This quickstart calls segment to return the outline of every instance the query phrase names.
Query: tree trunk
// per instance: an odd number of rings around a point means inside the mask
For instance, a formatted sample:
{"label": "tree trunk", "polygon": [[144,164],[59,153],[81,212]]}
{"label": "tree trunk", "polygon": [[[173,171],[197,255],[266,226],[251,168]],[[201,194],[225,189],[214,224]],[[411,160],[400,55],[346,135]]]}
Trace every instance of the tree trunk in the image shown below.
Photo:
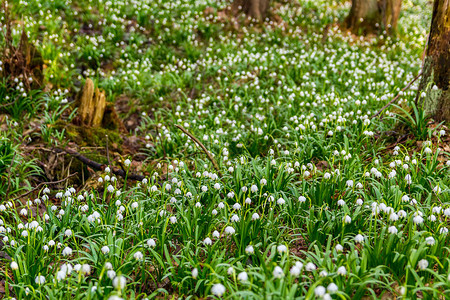
{"label": "tree trunk", "polygon": [[379,32],[381,29],[385,29],[387,33],[391,33],[395,31],[400,13],[402,0],[352,0],[352,6],[349,14],[345,21],[346,27],[356,34],[366,34]]}
{"label": "tree trunk", "polygon": [[450,0],[435,0],[433,6],[432,19],[425,60],[424,62],[422,79],[419,88],[418,98],[420,103],[424,105],[424,109],[437,121],[450,121]]}
{"label": "tree trunk", "polygon": [[268,8],[269,8],[270,0],[234,0],[232,6],[233,11],[235,15],[239,13],[239,12],[243,12],[250,17],[259,21],[261,21],[266,17]]}

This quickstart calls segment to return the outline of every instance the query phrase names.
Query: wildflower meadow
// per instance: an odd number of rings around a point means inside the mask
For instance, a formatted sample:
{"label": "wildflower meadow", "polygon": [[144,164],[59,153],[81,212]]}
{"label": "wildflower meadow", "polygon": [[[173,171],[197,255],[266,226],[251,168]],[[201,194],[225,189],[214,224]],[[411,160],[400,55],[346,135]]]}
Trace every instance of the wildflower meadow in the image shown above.
{"label": "wildflower meadow", "polygon": [[[387,10],[371,30],[347,23],[359,0],[272,0],[258,12],[249,1],[214,0],[3,0],[0,19],[0,299],[450,299],[450,134],[447,102],[433,110],[428,97],[448,97],[448,89],[435,80],[450,70],[450,60],[437,60],[444,73],[427,69],[433,53],[434,26],[442,0],[402,0],[397,22],[387,20]],[[435,84],[425,81],[432,72]],[[358,18],[361,26],[367,19]]]}

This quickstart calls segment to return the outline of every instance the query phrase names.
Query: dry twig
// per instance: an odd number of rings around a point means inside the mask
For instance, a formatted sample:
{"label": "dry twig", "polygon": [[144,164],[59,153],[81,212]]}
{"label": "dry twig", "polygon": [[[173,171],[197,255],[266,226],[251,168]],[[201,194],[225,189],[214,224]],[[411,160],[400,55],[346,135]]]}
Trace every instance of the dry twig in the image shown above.
{"label": "dry twig", "polygon": [[39,184],[36,187],[29,191],[23,194],[22,194],[14,199],[14,201],[24,197],[37,190],[41,188],[42,186],[47,185],[60,183],[65,181],[71,177],[72,177],[78,174],[77,173],[76,171],[75,173],[71,174],[65,178],[57,181],[43,182]]}
{"label": "dry twig", "polygon": [[214,167],[218,173],[221,178],[222,176],[219,167],[217,163],[214,159],[211,154],[203,144],[194,136],[183,127],[181,125],[175,124],[175,126],[192,139],[204,152],[212,163]]}
{"label": "dry twig", "polygon": [[409,88],[422,74],[424,72],[420,71],[418,75],[401,90],[392,100],[383,107],[376,113],[371,117],[372,119],[376,117],[382,113],[385,109],[391,105],[401,96],[402,92],[403,92]]}

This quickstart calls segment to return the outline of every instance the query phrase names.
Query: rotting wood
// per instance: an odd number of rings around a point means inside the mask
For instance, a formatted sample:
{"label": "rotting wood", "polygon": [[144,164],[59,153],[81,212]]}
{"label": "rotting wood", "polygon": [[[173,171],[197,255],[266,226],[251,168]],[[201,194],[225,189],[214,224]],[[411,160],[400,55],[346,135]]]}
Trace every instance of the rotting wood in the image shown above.
{"label": "rotting wood", "polygon": [[92,127],[100,127],[102,123],[105,112],[106,106],[106,100],[105,93],[94,87],[94,82],[89,78],[87,78],[80,97],[79,102],[79,111],[80,121],[82,125]]}

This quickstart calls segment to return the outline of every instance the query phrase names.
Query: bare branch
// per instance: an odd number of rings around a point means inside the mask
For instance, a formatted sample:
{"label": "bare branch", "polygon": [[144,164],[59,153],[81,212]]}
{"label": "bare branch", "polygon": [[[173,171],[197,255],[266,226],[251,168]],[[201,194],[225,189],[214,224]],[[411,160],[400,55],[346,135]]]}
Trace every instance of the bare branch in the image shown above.
{"label": "bare branch", "polygon": [[194,136],[183,127],[180,125],[176,124],[174,125],[194,141],[204,152],[212,163],[214,167],[218,173],[221,178],[222,176],[219,167],[217,163],[214,159],[211,154],[203,144]]}

